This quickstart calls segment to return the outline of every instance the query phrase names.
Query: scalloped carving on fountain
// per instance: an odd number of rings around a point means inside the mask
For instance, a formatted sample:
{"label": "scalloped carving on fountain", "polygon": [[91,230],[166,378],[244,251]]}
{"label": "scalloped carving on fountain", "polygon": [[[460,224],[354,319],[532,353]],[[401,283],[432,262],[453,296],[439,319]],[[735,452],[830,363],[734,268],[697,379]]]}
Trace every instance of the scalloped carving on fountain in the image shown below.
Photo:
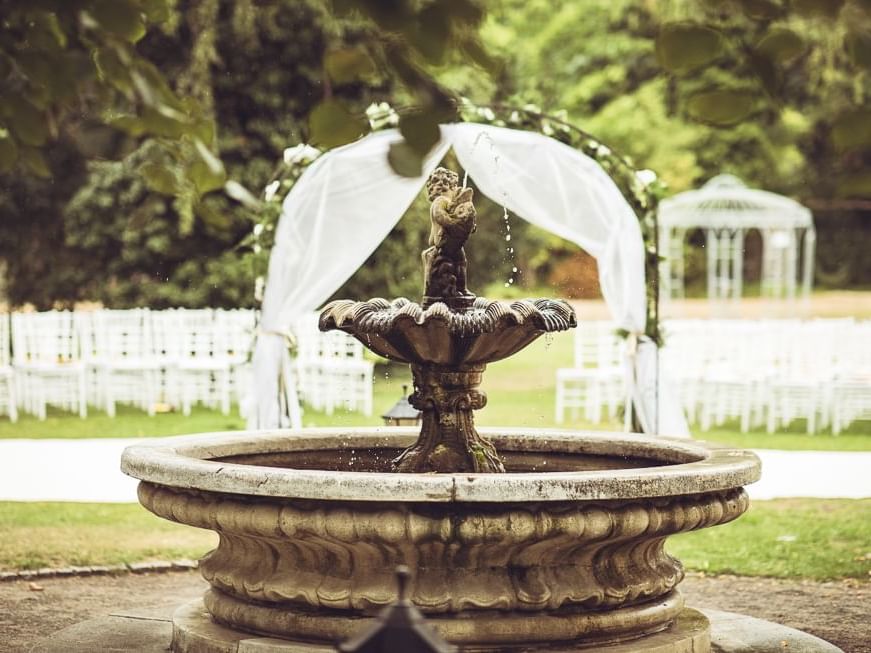
{"label": "scalloped carving on fountain", "polygon": [[188,491],[143,484],[139,493],[140,501],[157,515],[219,532],[220,544],[199,565],[205,580],[225,594],[240,599],[309,609],[327,608],[363,612],[387,605],[396,599],[390,576],[396,565],[418,560],[427,560],[413,580],[410,596],[420,611],[432,615],[487,610],[534,612],[574,608],[597,609],[632,606],[668,594],[683,578],[682,565],[663,550],[666,536],[732,521],[746,510],[749,501],[744,489],[664,500],[655,505],[613,501],[611,505],[556,503],[546,507],[507,503],[488,513],[461,513],[451,504],[440,507],[370,503],[350,511],[326,502],[313,501],[303,505],[287,505],[280,501],[263,501],[255,508],[232,496],[199,496]]}
{"label": "scalloped carving on fountain", "polygon": [[517,353],[544,333],[563,331],[577,326],[575,312],[566,302],[552,299],[529,299],[507,302],[476,298],[468,312],[453,312],[445,303],[437,302],[425,309],[419,304],[400,297],[391,302],[376,297],[368,301],[336,300],[324,307],[318,324],[322,330],[340,329],[354,336],[378,355],[399,362],[420,365],[459,366],[484,364],[501,360]]}

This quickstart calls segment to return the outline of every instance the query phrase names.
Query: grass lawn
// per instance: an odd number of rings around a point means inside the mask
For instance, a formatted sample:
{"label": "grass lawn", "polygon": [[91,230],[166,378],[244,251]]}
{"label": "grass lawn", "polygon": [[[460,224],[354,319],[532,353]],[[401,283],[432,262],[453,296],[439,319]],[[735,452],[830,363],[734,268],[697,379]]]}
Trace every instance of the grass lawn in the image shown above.
{"label": "grass lawn", "polygon": [[782,499],[770,501],[754,501],[747,513],[729,524],[672,537],[668,541],[667,550],[685,563],[687,569],[712,573],[726,573],[757,576],[800,577],[822,580],[850,577],[868,579],[871,574],[871,500]]}
{"label": "grass lawn", "polygon": [[[803,500],[755,501],[748,513],[731,524],[669,538],[668,550],[685,563],[686,569],[714,573],[817,579],[866,578],[871,571],[871,500]],[[164,521],[135,504],[15,503],[0,504],[0,570],[37,568],[49,566],[113,564],[128,562],[198,558],[215,545],[214,533]]]}
{"label": "grass lawn", "polygon": [[[488,405],[475,415],[479,425],[508,425],[533,428],[554,426],[555,386],[555,370],[572,360],[572,333],[564,333],[541,338],[516,356],[490,365],[485,373],[482,387],[488,395]],[[190,418],[174,412],[149,417],[137,409],[120,405],[115,419],[93,408],[85,420],[67,413],[50,409],[48,420],[41,422],[25,413],[15,425],[5,418],[0,418],[0,439],[17,438],[64,438],[143,437],[241,429],[245,424],[235,411],[228,417],[204,408],[195,408]],[[837,437],[826,434],[810,436],[803,432],[804,424],[797,420],[788,431],[769,435],[763,432],[740,433],[736,422],[708,433],[696,433],[698,438],[749,448],[863,451],[871,450],[871,422],[855,422],[848,431]],[[379,416],[388,410],[402,394],[402,386],[411,382],[407,366],[378,364],[375,371],[374,414],[368,418],[358,413],[337,412],[330,416],[308,409],[303,418],[305,426],[327,426],[376,425],[381,423]],[[620,421],[594,425],[575,419],[561,425],[567,428],[605,430],[623,430]]]}

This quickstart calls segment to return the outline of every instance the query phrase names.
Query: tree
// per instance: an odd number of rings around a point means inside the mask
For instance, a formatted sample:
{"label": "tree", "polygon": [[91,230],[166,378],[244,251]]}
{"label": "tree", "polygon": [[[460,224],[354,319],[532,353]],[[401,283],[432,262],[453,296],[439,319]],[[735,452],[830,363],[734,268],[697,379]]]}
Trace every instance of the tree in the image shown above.
{"label": "tree", "polygon": [[[174,264],[189,269],[200,254],[200,270],[217,267],[204,258],[229,253],[251,227],[251,213],[261,208],[246,188],[263,188],[284,146],[300,140],[334,146],[358,137],[367,127],[362,113],[375,94],[389,99],[392,76],[405,86],[404,98],[420,106],[401,122],[409,142],[398,152],[398,167],[415,166],[431,145],[433,122],[450,110],[447,93],[425,72],[428,65],[443,60],[455,47],[474,52],[475,29],[484,13],[473,0],[440,0],[425,5],[397,0],[389,4],[360,0],[335,4],[344,18],[337,21],[320,3],[207,0],[46,0],[35,4],[4,0],[5,29],[0,40],[0,93],[14,99],[0,119],[0,170],[6,170],[0,228],[14,237],[29,220],[28,198],[38,194],[43,211],[39,229],[25,227],[34,239],[27,258],[19,257],[20,248],[0,247],[11,276],[9,293],[14,302],[31,300],[42,306],[86,297],[122,303],[155,301],[155,293],[134,291],[147,279],[174,280]],[[226,284],[187,273],[187,284],[212,283],[218,294],[161,289],[158,302],[185,301],[237,302],[239,293],[219,294]],[[70,176],[58,174],[53,153],[62,143]],[[57,284],[43,274],[46,260],[52,260],[59,278],[78,282]],[[158,259],[128,255],[133,248],[154,255],[157,241],[167,254]],[[63,222],[58,219],[74,188],[84,183]],[[125,159],[114,164],[94,163],[86,170],[86,158]],[[61,270],[66,261],[85,261],[70,275]],[[99,243],[88,231],[104,234]],[[241,201],[248,215],[232,202]]]}

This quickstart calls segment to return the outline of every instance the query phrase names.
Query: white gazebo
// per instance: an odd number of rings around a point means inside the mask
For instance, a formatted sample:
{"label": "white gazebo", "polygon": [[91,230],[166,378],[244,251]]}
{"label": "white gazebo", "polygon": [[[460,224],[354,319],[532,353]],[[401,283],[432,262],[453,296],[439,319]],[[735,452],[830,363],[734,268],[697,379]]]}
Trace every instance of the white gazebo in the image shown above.
{"label": "white gazebo", "polygon": [[396,129],[377,132],[318,157],[302,174],[285,199],[271,254],[262,310],[261,327],[254,354],[254,405],[249,412],[249,427],[259,429],[301,425],[285,336],[296,318],[321,306],[365,261],[398,222],[441,159],[452,149],[467,175],[485,195],[527,221],[577,244],[597,260],[602,291],[616,327],[626,330],[637,347],[629,347],[627,378],[635,413],[646,432],[688,437],[688,429],[680,407],[659,379],[655,344],[646,335],[646,291],[643,238],[637,217],[605,170],[593,159],[567,145],[538,133],[471,123],[442,124],[440,141],[425,159],[421,177],[399,177],[389,166],[387,156],[390,146],[402,139]]}
{"label": "white gazebo", "polygon": [[798,300],[807,301],[812,287],[815,243],[816,236],[811,211],[792,199],[763,190],[748,188],[737,176],[721,174],[708,181],[701,189],[684,192],[662,201],[659,208],[660,251],[665,255],[660,274],[661,299],[684,298],[684,249],[688,232],[694,229],[704,230],[707,259],[707,292],[717,314],[728,313],[738,305],[743,293],[743,271],[745,239],[752,229],[758,230],[762,240],[761,296],[785,304],[787,313],[799,313]]}

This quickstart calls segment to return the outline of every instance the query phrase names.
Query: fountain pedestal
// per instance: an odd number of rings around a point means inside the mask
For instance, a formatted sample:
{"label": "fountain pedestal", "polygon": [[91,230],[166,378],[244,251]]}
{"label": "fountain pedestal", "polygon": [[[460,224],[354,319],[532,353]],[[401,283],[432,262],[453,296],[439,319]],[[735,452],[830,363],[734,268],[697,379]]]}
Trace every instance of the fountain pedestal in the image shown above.
{"label": "fountain pedestal", "polygon": [[426,365],[411,365],[415,391],[409,398],[411,405],[422,412],[422,425],[419,440],[415,445],[405,451],[393,462],[398,472],[431,472],[446,471],[483,473],[490,472],[505,472],[504,467],[492,443],[481,437],[474,426],[473,412],[486,406],[486,395],[478,390],[485,366],[481,364],[460,369]]}

